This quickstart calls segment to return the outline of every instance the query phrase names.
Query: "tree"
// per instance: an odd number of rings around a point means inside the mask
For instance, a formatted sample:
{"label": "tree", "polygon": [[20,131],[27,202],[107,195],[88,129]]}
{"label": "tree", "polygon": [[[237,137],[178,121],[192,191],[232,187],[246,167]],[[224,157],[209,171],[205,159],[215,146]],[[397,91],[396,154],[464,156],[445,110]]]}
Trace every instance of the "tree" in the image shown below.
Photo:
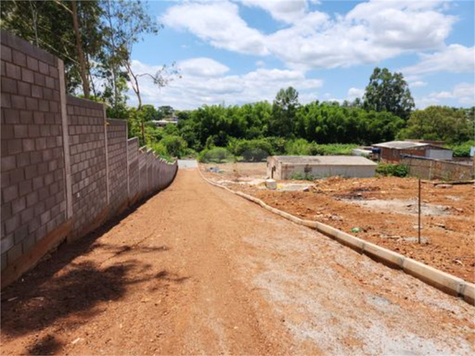
{"label": "tree", "polygon": [[407,84],[401,73],[392,73],[386,68],[381,69],[376,67],[371,76],[363,98],[364,104],[364,108],[369,111],[370,110],[379,111],[377,112],[385,111],[390,112],[406,121],[409,117],[411,112],[415,106],[414,102]]}
{"label": "tree", "polygon": [[469,114],[474,109],[460,109],[441,106],[431,106],[421,110],[414,111],[407,123],[407,128],[402,130],[397,137],[402,139],[409,138],[417,139],[442,140],[448,143],[458,143],[467,141],[474,138],[474,127],[475,121],[474,116]]}
{"label": "tree", "polygon": [[286,89],[280,89],[275,98],[273,105],[273,116],[269,124],[269,133],[274,136],[287,137],[291,137],[293,130],[293,123],[299,103],[298,100],[298,92],[293,87],[289,87]]}

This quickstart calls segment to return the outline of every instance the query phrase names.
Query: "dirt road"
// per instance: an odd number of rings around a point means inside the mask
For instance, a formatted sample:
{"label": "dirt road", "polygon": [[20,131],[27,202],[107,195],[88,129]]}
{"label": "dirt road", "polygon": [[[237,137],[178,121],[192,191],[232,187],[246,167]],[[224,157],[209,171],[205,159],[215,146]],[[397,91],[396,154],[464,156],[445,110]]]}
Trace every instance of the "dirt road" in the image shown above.
{"label": "dirt road", "polygon": [[467,303],[446,295],[409,276],[376,263],[311,230],[278,217],[241,198],[206,184],[195,170],[180,170],[172,187],[154,197],[124,218],[75,244],[63,246],[46,261],[2,293],[2,354],[145,355],[152,354],[376,354],[473,354],[475,337],[473,321],[475,309]]}

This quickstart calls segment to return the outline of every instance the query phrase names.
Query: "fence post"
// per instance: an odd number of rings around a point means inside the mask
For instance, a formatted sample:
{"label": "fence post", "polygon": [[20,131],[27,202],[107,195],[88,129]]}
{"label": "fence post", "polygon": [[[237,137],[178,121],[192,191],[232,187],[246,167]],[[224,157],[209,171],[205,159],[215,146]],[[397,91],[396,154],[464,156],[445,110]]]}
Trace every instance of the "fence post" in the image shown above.
{"label": "fence post", "polygon": [[66,208],[66,217],[68,220],[73,217],[72,198],[72,189],[71,166],[71,162],[69,142],[68,120],[67,115],[66,91],[65,78],[64,64],[61,59],[57,59],[58,65],[59,81],[60,103],[60,109],[62,125],[62,134],[64,162],[65,176]]}

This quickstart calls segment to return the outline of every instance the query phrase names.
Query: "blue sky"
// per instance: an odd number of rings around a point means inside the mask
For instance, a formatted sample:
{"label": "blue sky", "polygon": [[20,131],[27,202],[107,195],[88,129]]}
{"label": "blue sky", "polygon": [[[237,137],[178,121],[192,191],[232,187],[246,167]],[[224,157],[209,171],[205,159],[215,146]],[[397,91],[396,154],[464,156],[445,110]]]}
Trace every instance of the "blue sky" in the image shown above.
{"label": "blue sky", "polygon": [[[134,46],[133,53],[133,65],[137,73],[155,73],[161,65],[175,63],[181,75],[164,88],[159,89],[143,76],[141,83],[144,103],[158,105],[170,105],[177,109],[192,109],[202,105],[221,104],[232,105],[273,99],[280,88],[292,86],[299,90],[301,103],[317,100],[351,100],[362,95],[375,66],[386,67],[392,71],[402,72],[409,85],[418,109],[431,105],[475,106],[474,91],[475,52],[474,48],[475,12],[473,1],[392,1],[386,0],[372,1],[256,0],[188,0],[184,1],[148,1],[149,14],[164,26],[157,36],[144,36],[144,41]],[[136,104],[135,96],[130,92],[130,104]]]}

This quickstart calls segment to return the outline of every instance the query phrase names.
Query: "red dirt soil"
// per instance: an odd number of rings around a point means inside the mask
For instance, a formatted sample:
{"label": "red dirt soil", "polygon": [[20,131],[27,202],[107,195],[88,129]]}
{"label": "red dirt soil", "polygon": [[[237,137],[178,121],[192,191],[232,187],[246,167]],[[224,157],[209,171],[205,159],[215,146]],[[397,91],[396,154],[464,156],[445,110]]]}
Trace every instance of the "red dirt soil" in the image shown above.
{"label": "red dirt soil", "polygon": [[[475,282],[475,188],[474,184],[454,185],[422,183],[422,201],[421,234],[423,243],[419,244],[416,239],[418,235],[417,199],[418,195],[418,180],[413,178],[384,177],[361,179],[346,179],[335,177],[311,182],[292,181],[299,184],[306,183],[316,185],[307,192],[274,191],[255,186],[232,184],[232,181],[241,180],[251,177],[260,178],[265,177],[265,163],[240,163],[234,164],[218,165],[224,172],[220,174],[204,172],[205,164],[201,169],[208,177],[217,181],[230,180],[226,185],[233,189],[242,191],[257,197],[269,205],[304,219],[318,221],[407,256],[471,282]],[[352,232],[352,228],[359,228],[359,233]]]}
{"label": "red dirt soil", "polygon": [[392,270],[361,255],[314,231],[281,218],[233,194],[207,184],[196,170],[180,170],[174,184],[133,211],[91,235],[72,244],[63,246],[21,279],[2,291],[1,338],[1,354],[119,355],[250,354],[254,355],[439,354],[473,355],[475,348],[474,308],[460,299],[449,296],[400,271]]}

